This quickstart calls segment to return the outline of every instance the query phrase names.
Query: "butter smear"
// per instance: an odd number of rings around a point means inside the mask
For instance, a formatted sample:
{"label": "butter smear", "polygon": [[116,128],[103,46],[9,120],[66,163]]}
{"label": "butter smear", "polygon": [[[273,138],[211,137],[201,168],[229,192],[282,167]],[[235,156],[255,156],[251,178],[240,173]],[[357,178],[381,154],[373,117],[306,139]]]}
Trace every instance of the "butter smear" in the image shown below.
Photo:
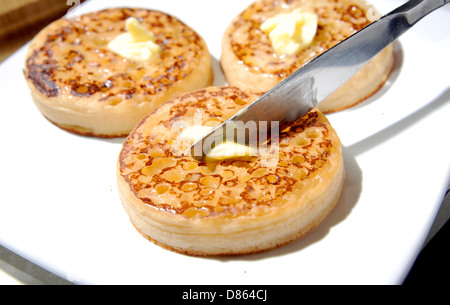
{"label": "butter smear", "polygon": [[270,40],[275,51],[279,56],[286,55],[294,55],[298,53],[311,45],[317,32],[318,24],[318,17],[316,14],[308,12],[302,12],[299,8],[290,13],[282,13],[268,19],[261,25],[260,29],[264,32],[269,35]]}
{"label": "butter smear", "polygon": [[127,59],[139,62],[151,61],[159,57],[162,51],[160,46],[156,42],[154,34],[146,29],[136,18],[132,17],[126,20],[126,28],[127,32],[118,36],[108,44],[108,48],[115,53]]}
{"label": "butter smear", "polygon": [[203,126],[199,125],[195,125],[193,126],[188,127],[180,134],[179,138],[188,142],[191,144],[195,142],[213,130],[213,127]]}
{"label": "butter smear", "polygon": [[257,156],[257,151],[255,148],[245,145],[237,143],[233,141],[226,141],[217,145],[212,149],[210,151],[206,156],[205,161],[215,161],[228,159],[233,158],[246,157],[253,156]]}
{"label": "butter smear", "polygon": [[[226,141],[218,144],[206,154],[205,160],[210,162],[224,160],[232,158],[246,157],[251,156],[257,156],[257,149],[249,146],[237,143],[233,141]],[[179,138],[184,141],[188,141],[190,145],[191,145],[198,140],[213,130],[213,127],[203,126],[192,126],[187,128],[180,134]]]}

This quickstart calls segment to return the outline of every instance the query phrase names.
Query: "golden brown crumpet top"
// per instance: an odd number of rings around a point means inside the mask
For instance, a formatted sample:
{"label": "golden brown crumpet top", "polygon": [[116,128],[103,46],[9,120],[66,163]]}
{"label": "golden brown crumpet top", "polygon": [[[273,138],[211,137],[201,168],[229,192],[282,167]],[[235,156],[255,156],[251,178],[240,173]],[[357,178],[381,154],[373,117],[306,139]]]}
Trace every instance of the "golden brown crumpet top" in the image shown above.
{"label": "golden brown crumpet top", "polygon": [[[260,92],[269,90],[281,81],[310,61],[371,23],[367,16],[375,15],[369,13],[369,9],[373,9],[363,0],[257,0],[246,9],[232,21],[224,34],[222,45],[223,52],[221,60],[222,67],[229,85],[239,87],[245,90]],[[287,55],[277,55],[268,34],[261,30],[261,25],[268,19],[278,15],[292,12],[297,9],[306,12],[315,13],[318,17],[318,25],[317,32],[311,45],[295,54]],[[319,109],[326,113],[341,110],[354,105],[367,98],[379,89],[386,80],[393,67],[393,50],[390,46],[383,54],[375,58],[373,63],[369,64],[365,70],[355,77],[354,83],[348,85],[335,96],[331,97],[320,105]]]}
{"label": "golden brown crumpet top", "polygon": [[[263,73],[273,74],[283,79],[317,56],[366,26],[370,23],[366,17],[367,6],[362,7],[356,4],[362,1],[331,0],[258,0],[248,8],[233,22],[233,26],[236,30],[231,33],[230,38],[232,48],[238,59],[251,68]],[[312,11],[319,15],[319,24],[317,34],[312,46],[295,55],[278,58],[273,55],[274,51],[268,36],[260,30],[261,23],[268,18],[284,11],[290,11],[299,6],[304,11]],[[261,61],[265,54],[271,55],[270,62]]]}
{"label": "golden brown crumpet top", "polygon": [[[339,138],[323,114],[316,108],[297,121],[288,129],[281,132],[278,153],[270,142],[267,148],[272,154],[210,162],[198,162],[191,157],[188,149],[180,154],[176,140],[183,130],[194,123],[194,117],[201,115],[203,125],[216,126],[229,118],[257,98],[259,94],[251,94],[232,87],[211,87],[185,94],[162,105],[141,122],[125,141],[119,158],[118,171],[119,189],[124,207],[137,229],[145,236],[164,247],[180,252],[198,255],[238,254],[258,252],[274,248],[298,238],[316,226],[335,205],[341,192],[343,172],[341,149]],[[276,160],[275,163],[267,163],[265,158]],[[272,236],[277,231],[281,236]]]}
{"label": "golden brown crumpet top", "polygon": [[[74,20],[60,19],[47,27],[32,41],[27,55],[25,75],[33,94],[36,104],[46,117],[62,127],[72,127],[80,133],[103,136],[125,136],[146,115],[162,103],[180,93],[211,85],[213,76],[210,64],[210,55],[204,40],[192,29],[176,18],[161,12],[144,9],[116,8],[84,15]],[[163,49],[158,59],[147,62],[137,62],[126,59],[108,49],[108,43],[127,30],[125,28],[126,20],[134,16],[141,24],[155,35],[157,44]],[[113,127],[114,124],[122,125],[122,129]],[[108,121],[102,125],[101,120]]]}

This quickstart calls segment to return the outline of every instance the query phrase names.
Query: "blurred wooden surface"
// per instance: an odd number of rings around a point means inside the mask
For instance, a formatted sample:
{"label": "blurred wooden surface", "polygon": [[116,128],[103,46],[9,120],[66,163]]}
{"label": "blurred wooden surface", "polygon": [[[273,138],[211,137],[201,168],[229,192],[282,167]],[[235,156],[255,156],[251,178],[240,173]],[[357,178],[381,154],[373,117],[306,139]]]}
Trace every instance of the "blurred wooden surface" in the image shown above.
{"label": "blurred wooden surface", "polygon": [[64,16],[76,1],[56,0],[0,0],[0,62],[4,60],[29,41],[42,29],[47,25],[53,21]]}

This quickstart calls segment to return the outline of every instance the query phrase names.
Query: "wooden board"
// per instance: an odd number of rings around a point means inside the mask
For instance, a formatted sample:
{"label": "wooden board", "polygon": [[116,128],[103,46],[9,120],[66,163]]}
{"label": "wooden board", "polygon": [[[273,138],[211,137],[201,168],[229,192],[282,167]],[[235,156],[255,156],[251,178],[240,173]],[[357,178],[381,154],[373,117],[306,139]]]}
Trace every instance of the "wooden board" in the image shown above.
{"label": "wooden board", "polygon": [[0,0],[0,62],[5,59],[24,44],[33,38],[40,30],[53,21],[65,15],[74,4],[83,2],[85,0],[77,1],[55,0]]}

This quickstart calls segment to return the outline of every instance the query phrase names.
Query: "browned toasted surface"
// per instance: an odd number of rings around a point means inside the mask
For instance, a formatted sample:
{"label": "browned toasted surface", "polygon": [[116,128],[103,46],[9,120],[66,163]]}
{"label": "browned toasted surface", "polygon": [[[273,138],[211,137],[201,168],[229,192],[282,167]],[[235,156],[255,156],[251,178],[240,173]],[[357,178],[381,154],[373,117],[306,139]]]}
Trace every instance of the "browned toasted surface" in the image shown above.
{"label": "browned toasted surface", "polygon": [[[214,162],[197,162],[190,156],[189,150],[179,153],[175,140],[187,125],[180,122],[192,124],[195,115],[201,114],[203,125],[215,126],[225,121],[241,109],[256,99],[260,95],[246,93],[235,87],[212,87],[182,95],[169,102],[162,105],[139,124],[126,140],[119,158],[119,174],[137,198],[145,205],[151,206],[161,211],[184,216],[189,218],[226,216],[235,217],[245,214],[253,209],[263,210],[271,207],[278,202],[297,202],[298,192],[307,184],[305,190],[309,190],[323,178],[330,174],[325,170],[327,162],[335,162],[333,168],[337,165],[341,155],[339,139],[324,115],[315,109],[295,122],[290,128],[281,132],[279,143],[280,148],[276,155],[271,155],[277,162],[267,167],[267,155],[242,159],[233,159]],[[268,151],[273,148],[269,142]]]}
{"label": "browned toasted surface", "polygon": [[[226,33],[232,51],[240,63],[247,66],[253,73],[274,75],[281,78],[287,77],[306,63],[364,27],[370,23],[367,17],[368,5],[362,0],[262,0],[258,0],[251,5],[233,21]],[[290,11],[296,8],[300,8],[304,11],[315,12],[319,17],[319,21],[317,34],[311,46],[295,55],[277,56],[270,42],[268,35],[260,30],[260,26],[266,19],[283,12]]]}
{"label": "browned toasted surface", "polygon": [[[200,56],[204,56],[206,48],[205,43],[195,31],[174,17],[161,12],[143,9],[117,8],[88,14],[74,20],[61,19],[52,24],[41,32],[31,44],[26,63],[26,78],[44,97],[53,98],[61,96],[72,96],[74,100],[91,97],[94,102],[115,105],[125,100],[136,99],[141,102],[156,94],[167,91],[175,83],[189,76],[198,63]],[[125,31],[125,20],[130,17],[134,17],[155,34],[157,43],[162,47],[162,53],[159,59],[153,62],[139,63],[125,59],[107,49],[107,43]]]}

